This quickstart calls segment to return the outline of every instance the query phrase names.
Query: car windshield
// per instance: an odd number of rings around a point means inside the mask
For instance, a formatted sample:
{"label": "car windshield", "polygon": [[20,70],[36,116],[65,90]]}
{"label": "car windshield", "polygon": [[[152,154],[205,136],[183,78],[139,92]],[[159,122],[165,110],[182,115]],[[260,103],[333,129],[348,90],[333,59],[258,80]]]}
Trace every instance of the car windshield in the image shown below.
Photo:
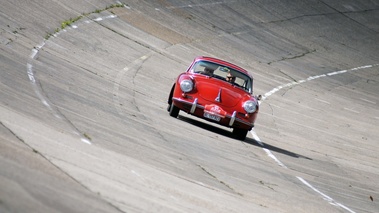
{"label": "car windshield", "polygon": [[241,88],[250,93],[252,93],[252,79],[247,75],[229,67],[214,63],[205,61],[200,61],[195,63],[191,70],[192,72],[201,74],[211,76],[218,79],[226,81]]}

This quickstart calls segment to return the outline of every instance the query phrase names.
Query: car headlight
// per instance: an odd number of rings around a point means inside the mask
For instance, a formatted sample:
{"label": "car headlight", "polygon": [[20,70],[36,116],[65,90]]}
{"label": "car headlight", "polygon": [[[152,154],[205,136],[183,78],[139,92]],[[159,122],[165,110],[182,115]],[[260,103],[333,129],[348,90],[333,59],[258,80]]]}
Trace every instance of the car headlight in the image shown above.
{"label": "car headlight", "polygon": [[187,79],[180,82],[180,87],[183,92],[189,92],[193,90],[193,82],[190,80]]}
{"label": "car headlight", "polygon": [[257,105],[258,104],[254,101],[248,100],[250,101],[246,101],[243,105],[244,110],[248,113],[252,113],[256,111]]}

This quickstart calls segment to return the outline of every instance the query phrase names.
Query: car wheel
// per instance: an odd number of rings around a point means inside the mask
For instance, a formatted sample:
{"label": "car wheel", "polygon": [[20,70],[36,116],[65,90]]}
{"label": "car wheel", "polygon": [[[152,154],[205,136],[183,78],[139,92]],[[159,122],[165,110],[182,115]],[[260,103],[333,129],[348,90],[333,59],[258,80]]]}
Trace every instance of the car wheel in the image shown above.
{"label": "car wheel", "polygon": [[170,116],[177,118],[179,114],[180,109],[177,107],[176,107],[172,102],[170,106],[170,110],[169,112]]}
{"label": "car wheel", "polygon": [[236,139],[241,140],[245,140],[246,136],[248,132],[249,131],[245,129],[235,128],[233,130],[233,135],[234,135]]}

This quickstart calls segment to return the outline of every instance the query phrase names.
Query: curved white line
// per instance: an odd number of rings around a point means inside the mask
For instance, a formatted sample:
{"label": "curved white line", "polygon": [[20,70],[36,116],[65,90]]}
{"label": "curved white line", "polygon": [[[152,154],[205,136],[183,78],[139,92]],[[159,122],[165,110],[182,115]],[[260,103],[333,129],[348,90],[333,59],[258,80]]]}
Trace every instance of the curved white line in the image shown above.
{"label": "curved white line", "polygon": [[127,66],[122,70],[119,72],[118,73],[115,79],[113,87],[113,102],[116,109],[119,115],[123,115],[123,111],[122,111],[120,106],[121,106],[120,102],[119,93],[119,88],[121,84],[121,82],[125,74],[132,68],[140,65],[147,59],[151,56],[152,52],[142,56],[134,61],[128,66]]}
{"label": "curved white line", "polygon": [[[27,74],[30,81],[33,86],[34,91],[43,104],[44,105],[52,112],[55,117],[59,119],[63,119],[58,110],[54,109],[51,105],[49,99],[42,94],[41,90],[37,84],[39,84],[39,83],[38,79],[36,79],[32,63],[36,58],[37,57],[39,52],[45,45],[47,41],[45,38],[42,43],[31,50],[31,54],[30,55],[28,61],[26,65],[27,69]],[[118,16],[114,15],[108,15],[110,16],[100,17],[93,20],[87,20],[83,22],[81,22],[86,24],[91,23],[95,21],[101,21],[107,19],[115,18]],[[82,137],[80,133],[75,130],[73,132],[81,137],[81,141],[88,144],[92,144],[91,143],[87,138]],[[54,33],[51,37],[52,38],[57,37],[60,33],[65,32],[67,32],[67,30],[62,30],[62,31]],[[80,26],[76,25],[72,25],[70,29],[76,29]]]}
{"label": "curved white line", "polygon": [[297,176],[295,177],[300,180],[302,183],[310,188],[314,191],[321,195],[323,198],[325,200],[331,204],[331,205],[338,206],[350,212],[351,213],[355,213],[355,212],[342,204],[337,202],[333,199],[327,195],[323,193],[314,187],[302,178]]}
{"label": "curved white line", "polygon": [[258,144],[262,146],[262,148],[266,153],[269,157],[270,157],[280,166],[284,168],[287,168],[287,166],[286,166],[277,158],[276,157],[269,149],[265,148],[264,149],[264,144],[260,139],[253,128],[251,131],[252,135],[254,139]]}
{"label": "curved white line", "polygon": [[223,4],[226,4],[234,2],[235,1],[229,2],[231,1],[226,2],[224,1],[221,1],[217,2],[208,3],[192,4],[193,5],[190,4],[178,6],[169,6],[165,8],[170,9],[176,9],[185,8],[200,7],[211,6]]}
{"label": "curved white line", "polygon": [[379,64],[374,64],[372,65],[367,65],[354,68],[346,70],[337,71],[319,75],[313,76],[311,76],[306,79],[301,80],[292,82],[282,85],[279,86],[264,94],[261,101],[263,101],[268,97],[282,89],[285,88],[300,84],[313,80],[325,77],[346,73],[348,72],[360,70],[370,68],[377,66],[379,66]]}
{"label": "curved white line", "polygon": [[[345,70],[330,72],[326,74],[317,75],[315,76],[311,76],[306,79],[301,80],[288,83],[274,88],[268,92],[263,95],[261,101],[259,101],[259,104],[265,100],[268,97],[281,90],[281,89],[304,83],[317,79],[342,74],[349,72],[354,71],[370,68],[377,66],[379,66],[379,64],[375,64],[371,65],[367,65]],[[302,178],[297,176],[295,177],[302,182],[302,183],[310,188],[322,196],[324,200],[328,201],[331,205],[338,206],[352,213],[356,213],[355,212],[342,204],[339,203],[335,201],[330,197],[320,191],[314,187]],[[256,133],[254,128],[250,131],[255,141],[259,144],[269,157],[273,159],[278,165],[286,169],[288,169],[288,167],[279,160],[271,151],[266,148],[264,148],[264,144],[260,139]],[[354,110],[350,109],[344,108],[347,110],[353,111]],[[355,111],[353,112],[360,113],[356,111]],[[375,118],[379,119],[378,117]]]}

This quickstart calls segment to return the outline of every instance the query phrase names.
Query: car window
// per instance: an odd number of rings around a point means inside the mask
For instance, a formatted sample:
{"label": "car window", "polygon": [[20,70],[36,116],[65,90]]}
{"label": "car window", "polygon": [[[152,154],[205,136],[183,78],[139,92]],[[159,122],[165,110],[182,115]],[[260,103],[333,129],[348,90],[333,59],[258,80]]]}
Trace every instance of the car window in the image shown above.
{"label": "car window", "polygon": [[244,74],[229,67],[205,61],[200,61],[193,65],[192,72],[210,76],[225,81],[227,81],[227,75],[231,75],[235,77],[233,84],[245,90],[250,93],[252,93],[252,79],[248,76]]}

